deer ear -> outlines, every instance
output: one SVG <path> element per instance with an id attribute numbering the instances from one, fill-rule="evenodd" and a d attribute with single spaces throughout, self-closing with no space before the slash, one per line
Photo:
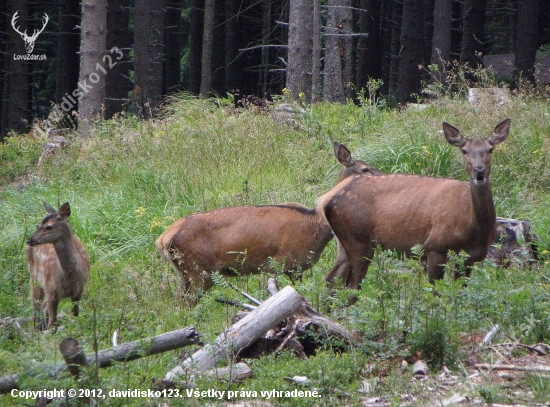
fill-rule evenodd
<path id="1" fill-rule="evenodd" d="M 60 219 L 64 219 L 68 218 L 71 214 L 71 211 L 70 206 L 68 202 L 66 202 L 59 208 L 58 215 Z"/>
<path id="2" fill-rule="evenodd" d="M 43 201 L 43 205 L 47 213 L 52 214 L 56 214 L 59 212 L 56 210 L 50 205 L 47 202 Z"/>
<path id="3" fill-rule="evenodd" d="M 452 145 L 458 147 L 463 147 L 467 141 L 465 139 L 457 128 L 449 124 L 450 123 L 443 122 L 442 127 L 443 125 L 443 130 L 447 141 Z"/>
<path id="4" fill-rule="evenodd" d="M 346 146 L 337 142 L 334 142 L 333 147 L 334 145 L 334 152 L 336 157 L 341 164 L 346 167 L 352 166 L 354 162 L 352 158 L 351 153 L 347 148 Z"/>
<path id="5" fill-rule="evenodd" d="M 493 131 L 493 133 L 489 139 L 489 141 L 493 146 L 505 141 L 508 136 L 511 123 L 511 119 L 507 118 L 496 126 Z"/>

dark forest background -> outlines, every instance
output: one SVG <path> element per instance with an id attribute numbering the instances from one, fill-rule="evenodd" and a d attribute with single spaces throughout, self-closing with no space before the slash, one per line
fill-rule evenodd
<path id="1" fill-rule="evenodd" d="M 80 3 L 69 0 L 13 0 L 0 3 L 0 139 L 13 132 L 25 133 L 34 120 L 47 117 L 54 103 L 68 122 L 79 123 L 79 134 L 86 135 L 87 123 L 122 113 L 153 117 L 163 99 L 171 93 L 184 91 L 203 96 L 236 94 L 270 98 L 284 93 L 307 104 L 321 100 L 344 103 L 353 98 L 374 79 L 384 84 L 378 91 L 400 103 L 406 103 L 418 97 L 422 81 L 437 79 L 443 82 L 447 63 L 454 62 L 474 68 L 481 66 L 485 55 L 512 54 L 513 76 L 507 79 L 510 86 L 517 86 L 520 79 L 535 84 L 535 59 L 550 45 L 550 2 L 545 0 L 261 0 L 254 1 L 232 0 L 84 0 Z M 46 60 L 24 61 L 13 56 L 28 54 L 21 36 L 12 26 L 12 19 L 19 10 L 16 27 L 29 34 L 43 27 L 45 13 L 49 16 L 48 24 L 38 37 L 32 54 L 46 56 Z M 439 74 L 433 70 L 439 64 Z"/>

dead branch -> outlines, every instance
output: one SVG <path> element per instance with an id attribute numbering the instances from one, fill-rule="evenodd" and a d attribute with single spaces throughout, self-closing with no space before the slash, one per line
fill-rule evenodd
<path id="1" fill-rule="evenodd" d="M 139 358 L 164 352 L 197 343 L 199 338 L 199 334 L 194 327 L 188 327 L 152 337 L 123 344 L 116 347 L 100 351 L 95 355 L 87 357 L 85 363 L 82 358 L 85 353 L 74 352 L 75 349 L 79 349 L 77 340 L 74 340 L 64 343 L 62 353 L 65 352 L 69 357 L 69 361 L 76 362 L 78 366 L 91 365 L 96 365 L 100 368 L 109 366 L 116 361 L 124 362 L 134 360 Z M 18 388 L 18 382 L 21 376 L 34 376 L 41 375 L 46 371 L 52 372 L 52 376 L 57 376 L 68 368 L 63 364 L 48 363 L 38 366 L 30 371 L 6 376 L 0 378 L 0 394 L 6 393 L 14 389 Z M 79 367 L 72 371 L 73 375 L 79 370 Z"/>
<path id="2" fill-rule="evenodd" d="M 489 364 L 476 364 L 474 365 L 477 369 L 492 370 L 504 370 L 515 371 L 538 372 L 550 372 L 550 366 L 542 365 L 525 366 L 507 365 L 503 365 L 497 364 L 493 365 Z"/>
<path id="3" fill-rule="evenodd" d="M 188 371 L 201 372 L 214 367 L 223 359 L 231 357 L 243 349 L 249 346 L 259 338 L 265 335 L 268 330 L 277 325 L 283 320 L 296 312 L 302 304 L 302 298 L 292 287 L 288 286 L 265 301 L 256 309 L 234 324 L 217 337 L 213 344 L 207 345 L 167 373 L 164 380 L 172 380 L 176 377 L 184 374 Z"/>

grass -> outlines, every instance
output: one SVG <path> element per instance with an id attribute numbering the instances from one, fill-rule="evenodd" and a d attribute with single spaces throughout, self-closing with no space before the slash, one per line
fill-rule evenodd
<path id="1" fill-rule="evenodd" d="M 460 99 L 441 99 L 422 110 L 390 110 L 368 106 L 320 104 L 305 110 L 298 129 L 276 124 L 271 116 L 250 110 L 235 112 L 230 106 L 183 95 L 171 101 L 162 119 L 147 122 L 126 118 L 103 122 L 92 139 L 72 140 L 69 148 L 37 167 L 41 140 L 23 136 L 11 138 L 0 149 L 3 162 L 0 174 L 0 270 L 0 317 L 32 317 L 24 242 L 44 215 L 42 199 L 55 206 L 69 200 L 74 213 L 69 217 L 75 233 L 84 241 L 92 257 L 91 278 L 81 302 L 81 316 L 72 318 L 68 301 L 61 304 L 63 329 L 55 334 L 43 334 L 30 327 L 0 330 L 0 376 L 34 369 L 38 374 L 21 378 L 21 389 L 75 387 L 70 377 L 52 378 L 44 365 L 61 359 L 57 346 L 62 337 L 76 337 L 86 352 L 110 347 L 112 333 L 119 328 L 122 343 L 193 325 L 208 343 L 229 324 L 237 309 L 224 307 L 213 300 L 219 296 L 239 301 L 238 293 L 216 286 L 192 309 L 186 308 L 180 298 L 173 269 L 155 252 L 154 241 L 174 220 L 194 212 L 233 205 L 297 202 L 310 206 L 334 184 L 340 167 L 332 155 L 332 139 L 345 143 L 357 158 L 363 159 L 385 171 L 432 175 L 466 180 L 466 175 L 459 152 L 446 144 L 441 131 L 442 120 L 457 126 L 466 136 L 488 136 L 495 125 L 507 117 L 512 117 L 511 135 L 493 154 L 492 182 L 498 216 L 530 219 L 540 241 L 541 262 L 536 266 L 502 269 L 489 262 L 477 265 L 467 288 L 447 278 L 436 286 L 439 296 L 434 296 L 421 265 L 413 259 L 404 260 L 384 251 L 378 252 L 353 306 L 343 307 L 348 293 L 341 289 L 334 298 L 328 298 L 323 279 L 336 255 L 332 243 L 319 261 L 295 287 L 316 308 L 363 335 L 362 344 L 340 355 L 326 349 L 304 362 L 285 353 L 248 362 L 255 376 L 238 385 L 200 378 L 197 387 L 242 391 L 318 389 L 321 398 L 277 397 L 276 402 L 283 405 L 310 406 L 358 403 L 360 381 L 378 380 L 370 395 L 383 396 L 397 406 L 405 392 L 427 403 L 426 389 L 399 372 L 400 361 L 420 354 L 436 373 L 443 363 L 460 376 L 464 376 L 464 359 L 469 349 L 462 338 L 483 334 L 497 323 L 505 335 L 523 343 L 550 342 L 550 267 L 548 263 L 550 212 L 550 119 L 546 101 L 519 96 L 504 106 L 475 107 Z M 87 373 L 88 386 L 106 389 L 150 388 L 150 378 L 160 378 L 180 361 L 181 351 L 174 351 Z M 265 298 L 266 275 L 239 277 L 230 281 L 258 298 Z M 504 391 L 492 382 L 468 394 L 488 400 L 499 400 Z M 547 379 L 533 376 L 527 383 L 537 400 L 549 393 Z M 144 400 L 110 398 L 106 405 L 144 405 Z M 307 376 L 312 384 L 303 388 L 283 380 L 296 375 Z M 203 405 L 203 399 L 170 400 L 170 405 Z M 20 405 L 20 399 L 0 395 L 1 405 Z M 282 285 L 290 283 L 284 276 L 278 276 Z"/>

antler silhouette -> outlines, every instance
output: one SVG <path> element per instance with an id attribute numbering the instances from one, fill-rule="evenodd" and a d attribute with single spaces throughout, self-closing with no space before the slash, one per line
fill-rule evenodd
<path id="1" fill-rule="evenodd" d="M 12 26 L 17 33 L 21 35 L 22 39 L 25 40 L 27 53 L 31 53 L 34 48 L 35 42 L 39 34 L 44 30 L 46 26 L 49 21 L 49 17 L 45 12 L 43 25 L 41 29 L 37 30 L 35 29 L 32 36 L 28 36 L 26 30 L 23 32 L 20 31 L 19 27 L 16 26 L 16 21 L 19 17 L 19 10 L 17 10 L 13 16 L 11 22 Z"/>

